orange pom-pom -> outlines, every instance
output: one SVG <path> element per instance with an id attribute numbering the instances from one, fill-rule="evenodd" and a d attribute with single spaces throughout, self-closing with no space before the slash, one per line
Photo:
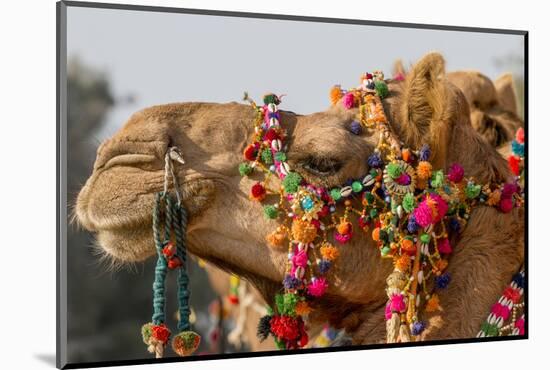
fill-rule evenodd
<path id="1" fill-rule="evenodd" d="M 418 164 L 416 172 L 419 179 L 424 180 L 426 180 L 430 178 L 432 173 L 432 166 L 429 162 L 425 161 L 420 161 Z"/>
<path id="2" fill-rule="evenodd" d="M 338 234 L 339 233 L 343 235 L 348 234 L 351 230 L 352 227 L 350 223 L 346 221 L 342 221 L 337 227 Z"/>
<path id="3" fill-rule="evenodd" d="M 330 100 L 332 105 L 336 104 L 341 98 L 342 98 L 343 94 L 341 87 L 338 85 L 336 85 L 332 87 L 330 91 Z"/>
<path id="4" fill-rule="evenodd" d="M 410 161 L 412 156 L 410 151 L 409 149 L 405 149 L 403 150 L 402 151 L 402 158 L 405 162 L 409 162 Z"/>
<path id="5" fill-rule="evenodd" d="M 375 241 L 379 241 L 380 239 L 380 228 L 378 227 L 376 228 L 372 231 L 372 239 Z"/>
<path id="6" fill-rule="evenodd" d="M 332 261 L 338 258 L 339 256 L 339 251 L 337 248 L 330 244 L 326 243 L 320 249 L 321 254 L 323 258 L 327 260 Z"/>
<path id="7" fill-rule="evenodd" d="M 448 265 L 448 261 L 447 260 L 439 259 L 435 264 L 436 268 L 440 271 L 444 271 L 446 269 Z"/>
<path id="8" fill-rule="evenodd" d="M 274 231 L 266 236 L 266 240 L 270 246 L 275 247 L 279 247 L 283 246 L 286 237 L 285 234 L 278 231 Z"/>
<path id="9" fill-rule="evenodd" d="M 440 309 L 439 301 L 439 297 L 435 294 L 433 295 L 432 295 L 428 301 L 427 300 L 425 311 L 428 312 L 435 312 L 435 311 Z"/>
<path id="10" fill-rule="evenodd" d="M 500 190 L 496 189 L 490 193 L 487 200 L 487 204 L 491 206 L 495 206 L 499 204 L 500 202 L 501 197 L 501 193 Z"/>
<path id="11" fill-rule="evenodd" d="M 395 269 L 396 267 L 399 271 L 404 272 L 408 271 L 409 268 L 411 263 L 410 258 L 407 254 L 400 256 L 395 262 Z"/>
<path id="12" fill-rule="evenodd" d="M 403 239 L 401 242 L 401 247 L 403 252 L 410 255 L 414 255 L 416 252 L 416 247 L 413 241 L 409 239 Z"/>
<path id="13" fill-rule="evenodd" d="M 317 229 L 313 223 L 304 220 L 294 219 L 292 226 L 292 235 L 295 240 L 299 242 L 306 243 L 310 243 L 316 238 L 317 234 Z"/>
<path id="14" fill-rule="evenodd" d="M 298 301 L 295 307 L 295 311 L 297 315 L 302 316 L 308 315 L 312 310 L 312 309 L 306 301 Z"/>

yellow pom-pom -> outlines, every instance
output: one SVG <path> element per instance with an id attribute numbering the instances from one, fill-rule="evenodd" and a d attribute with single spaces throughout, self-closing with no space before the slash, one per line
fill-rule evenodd
<path id="1" fill-rule="evenodd" d="M 410 258 L 408 255 L 403 255 L 396 259 L 395 264 L 395 268 L 396 268 L 400 271 L 404 272 L 408 271 L 409 268 L 411 263 Z"/>
<path id="2" fill-rule="evenodd" d="M 266 236 L 266 240 L 270 246 L 275 247 L 279 247 L 283 246 L 286 237 L 285 234 L 278 231 L 274 231 Z"/>

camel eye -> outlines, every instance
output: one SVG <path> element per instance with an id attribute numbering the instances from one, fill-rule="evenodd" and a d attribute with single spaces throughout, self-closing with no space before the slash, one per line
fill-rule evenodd
<path id="1" fill-rule="evenodd" d="M 308 157 L 303 163 L 303 168 L 312 174 L 318 176 L 326 176 L 334 174 L 338 172 L 342 167 L 341 162 L 337 160 L 332 158 L 316 157 Z"/>

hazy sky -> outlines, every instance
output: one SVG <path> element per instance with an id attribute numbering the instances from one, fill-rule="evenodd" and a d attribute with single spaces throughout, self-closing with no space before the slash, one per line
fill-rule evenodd
<path id="1" fill-rule="evenodd" d="M 325 109 L 328 103 L 328 91 L 333 84 L 340 83 L 344 87 L 356 86 L 361 72 L 382 69 L 389 78 L 394 60 L 400 57 L 407 66 L 429 51 L 440 51 L 446 59 L 448 71 L 463 69 L 476 69 L 494 79 L 512 67 L 497 65 L 496 60 L 510 56 L 523 56 L 523 36 L 451 31 L 429 30 L 242 18 L 68 7 L 68 57 L 77 56 L 86 64 L 104 71 L 108 76 L 115 96 L 135 95 L 134 103 L 114 106 L 108 117 L 106 128 L 100 135 L 100 139 L 114 133 L 134 111 L 151 105 L 179 101 L 207 101 L 224 102 L 240 100 L 245 90 L 258 102 L 266 91 L 285 95 L 282 108 L 300 113 L 308 113 Z M 368 14 L 358 14 L 357 18 L 368 18 Z"/>

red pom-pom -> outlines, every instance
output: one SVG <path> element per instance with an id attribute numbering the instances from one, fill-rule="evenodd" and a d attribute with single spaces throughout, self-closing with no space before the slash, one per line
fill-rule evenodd
<path id="1" fill-rule="evenodd" d="M 279 339 L 283 339 L 289 341 L 293 341 L 297 339 L 300 333 L 299 323 L 297 319 L 290 316 L 273 316 L 270 322 L 271 328 L 272 333 Z"/>
<path id="2" fill-rule="evenodd" d="M 232 294 L 228 296 L 228 299 L 231 304 L 235 305 L 239 304 L 239 299 L 237 295 L 234 295 Z"/>
<path id="3" fill-rule="evenodd" d="M 166 344 L 167 343 L 169 339 L 171 334 L 169 329 L 163 324 L 159 324 L 161 325 L 154 325 L 151 330 L 151 333 L 152 337 L 164 344 Z"/>
<path id="4" fill-rule="evenodd" d="M 246 147 L 243 153 L 244 154 L 244 158 L 250 161 L 254 161 L 256 159 L 258 146 L 255 144 L 250 144 L 250 145 Z"/>
<path id="5" fill-rule="evenodd" d="M 183 264 L 180 258 L 176 256 L 174 256 L 168 260 L 168 266 L 170 269 L 174 269 L 178 268 L 183 265 Z"/>
<path id="6" fill-rule="evenodd" d="M 368 79 L 372 79 L 373 77 L 374 76 L 370 73 L 367 73 L 366 78 Z"/>
<path id="7" fill-rule="evenodd" d="M 519 128 L 516 133 L 516 141 L 521 144 L 525 143 L 524 142 L 524 130 L 523 128 Z"/>
<path id="8" fill-rule="evenodd" d="M 508 164 L 511 171 L 517 176 L 519 175 L 519 165 L 520 161 L 518 157 L 511 155 L 508 159 Z"/>
<path id="9" fill-rule="evenodd" d="M 499 207 L 502 212 L 504 213 L 508 213 L 514 208 L 513 201 L 511 198 L 504 198 L 506 199 L 501 199 Z"/>
<path id="10" fill-rule="evenodd" d="M 163 255 L 167 258 L 169 258 L 175 255 L 176 250 L 175 246 L 172 242 L 168 242 L 162 251 Z"/>
<path id="11" fill-rule="evenodd" d="M 276 139 L 280 139 L 280 137 L 278 133 L 273 129 L 269 129 L 264 136 L 264 140 L 267 141 L 271 141 Z"/>
<path id="12" fill-rule="evenodd" d="M 324 205 L 320 211 L 318 213 L 318 217 L 322 218 L 323 217 L 327 216 L 329 213 L 329 207 L 326 205 Z"/>
<path id="13" fill-rule="evenodd" d="M 260 183 L 257 183 L 252 186 L 250 195 L 252 199 L 260 201 L 264 199 L 266 194 L 266 190 L 264 186 Z"/>

